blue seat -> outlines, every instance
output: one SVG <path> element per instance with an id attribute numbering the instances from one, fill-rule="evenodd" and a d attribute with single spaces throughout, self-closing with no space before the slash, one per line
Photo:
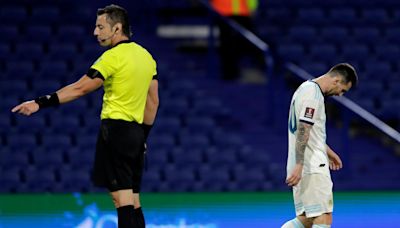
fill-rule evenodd
<path id="1" fill-rule="evenodd" d="M 181 122 L 180 118 L 175 117 L 171 116 L 166 117 L 164 116 L 159 116 L 157 118 L 152 131 L 151 130 L 151 134 L 175 134 L 179 132 L 181 128 Z"/>
<path id="2" fill-rule="evenodd" d="M 305 52 L 304 46 L 303 45 L 295 44 L 289 44 L 285 45 L 279 45 L 278 48 L 278 53 L 284 60 L 293 62 L 297 62 L 304 58 Z"/>
<path id="3" fill-rule="evenodd" d="M 76 148 L 66 149 L 66 156 L 69 163 L 68 163 L 72 169 L 76 169 L 89 171 L 92 168 L 94 160 L 95 152 L 95 148 L 86 149 Z"/>
<path id="4" fill-rule="evenodd" d="M 175 140 L 174 136 L 167 134 L 162 134 L 158 135 L 154 135 L 148 139 L 148 143 L 151 149 L 152 148 L 162 148 L 170 150 L 175 147 Z"/>
<path id="5" fill-rule="evenodd" d="M 57 22 L 60 16 L 60 11 L 57 7 L 51 6 L 38 6 L 32 8 L 31 19 L 32 20 L 36 22 L 40 22 L 53 23 Z"/>
<path id="6" fill-rule="evenodd" d="M 169 154 L 167 149 L 161 148 L 151 147 L 147 146 L 147 154 L 146 158 L 148 161 L 148 163 L 151 170 L 153 167 L 161 169 L 165 167 L 169 162 Z"/>
<path id="7" fill-rule="evenodd" d="M 60 181 L 63 187 L 63 191 L 66 192 L 78 192 L 76 191 L 82 192 L 86 191 L 91 187 L 90 172 L 86 171 L 87 170 L 73 169 L 61 169 L 59 170 L 60 176 Z"/>
<path id="8" fill-rule="evenodd" d="M 329 20 L 332 24 L 343 25 L 347 25 L 348 23 L 352 23 L 356 24 L 358 21 L 357 15 L 355 10 L 351 8 L 332 8 L 329 13 Z"/>
<path id="9" fill-rule="evenodd" d="M 388 44 L 390 45 L 376 45 L 374 46 L 375 52 L 376 57 L 380 60 L 386 61 L 393 62 L 400 58 L 400 49 L 398 45 L 392 44 L 393 45 Z"/>
<path id="10" fill-rule="evenodd" d="M 171 156 L 172 160 L 176 167 L 184 168 L 189 167 L 198 167 L 202 165 L 204 159 L 203 158 L 203 150 L 198 148 L 194 148 L 190 150 L 188 149 L 180 148 L 176 148 L 171 151 Z"/>
<path id="11" fill-rule="evenodd" d="M 44 53 L 42 44 L 41 43 L 33 42 L 23 42 L 16 44 L 15 52 L 15 56 L 16 60 L 37 60 L 43 58 L 43 53 Z"/>
<path id="12" fill-rule="evenodd" d="M 0 43 L 0 60 L 3 60 L 4 61 L 9 58 L 11 54 L 9 53 L 11 53 L 10 46 L 8 43 Z M 1 26 L 0 28 L 1 30 Z"/>
<path id="13" fill-rule="evenodd" d="M 321 34 L 323 39 L 327 41 L 331 42 L 335 44 L 340 44 L 348 42 L 351 42 L 352 39 L 350 35 L 349 34 L 348 30 L 346 27 L 338 26 L 332 25 L 334 26 L 329 26 L 321 28 Z"/>
<path id="14" fill-rule="evenodd" d="M 380 78 L 382 79 L 386 77 L 387 75 L 391 75 L 393 71 L 392 68 L 391 64 L 388 62 L 382 61 L 378 61 L 375 59 L 369 59 L 371 60 L 367 60 L 363 63 L 365 64 L 366 73 L 370 74 L 375 80 Z"/>
<path id="15" fill-rule="evenodd" d="M 56 91 L 61 88 L 61 85 L 59 81 L 54 79 L 54 77 L 47 79 L 42 79 L 34 80 L 32 83 L 32 89 L 34 93 L 40 95 L 38 96 L 42 96 L 44 94 L 48 94 L 53 92 Z"/>
<path id="16" fill-rule="evenodd" d="M 355 40 L 356 41 L 362 43 L 370 44 L 374 44 L 378 41 L 382 39 L 382 35 L 377 27 L 354 27 L 352 33 Z"/>
<path id="17" fill-rule="evenodd" d="M 298 10 L 297 21 L 301 24 L 318 25 L 322 25 L 326 23 L 326 16 L 322 9 L 320 8 L 301 8 Z"/>
<path id="18" fill-rule="evenodd" d="M 21 179 L 20 174 L 18 169 L 10 169 L 8 170 L 7 170 L 0 172 L 0 184 L 1 182 L 0 188 L 0 192 L 6 193 L 13 192 L 21 185 Z"/>
<path id="19" fill-rule="evenodd" d="M 234 133 L 230 133 L 218 131 L 213 134 L 212 140 L 217 148 L 217 149 L 224 148 L 222 149 L 227 149 L 232 148 L 237 149 L 241 148 L 244 144 L 243 140 L 240 135 Z"/>
<path id="20" fill-rule="evenodd" d="M 255 168 L 244 168 L 240 166 L 234 169 L 233 173 L 233 177 L 239 188 L 239 189 L 236 190 L 245 191 L 255 191 L 270 190 L 273 188 L 273 184 L 269 181 L 265 174 L 262 170 Z"/>
<path id="21" fill-rule="evenodd" d="M 14 94 L 23 93 L 29 90 L 26 82 L 25 80 L 11 79 L 3 79 L 0 85 L 0 94 L 4 95 L 4 98 L 8 98 L 10 97 L 14 98 L 15 102 L 14 101 L 14 105 L 18 104 L 16 102 L 18 101 L 16 97 L 12 96 Z"/>
<path id="22" fill-rule="evenodd" d="M 389 27 L 385 29 L 385 40 L 388 42 L 396 44 L 396 43 L 400 42 L 400 28 L 398 27 Z M 400 20 L 400 10 L 399 12 L 399 22 Z"/>
<path id="23" fill-rule="evenodd" d="M 57 34 L 58 40 L 62 41 L 66 41 L 71 42 L 71 41 L 76 42 L 82 42 L 85 37 L 89 35 L 90 35 L 82 26 L 76 25 L 60 25 L 57 30 Z"/>
<path id="24" fill-rule="evenodd" d="M 2 36 L 0 36 L 0 41 L 4 42 L 8 42 L 16 40 L 19 36 L 18 26 L 4 25 L 0 25 L 0 31 L 2 31 Z"/>
<path id="25" fill-rule="evenodd" d="M 227 169 L 232 167 L 236 165 L 239 161 L 239 159 L 235 149 L 231 148 L 226 149 L 222 148 L 216 149 L 218 148 L 212 147 L 206 149 L 204 155 L 205 153 L 205 158 L 206 162 L 211 168 L 215 168 L 219 169 L 223 168 Z"/>
<path id="26" fill-rule="evenodd" d="M 47 25 L 34 25 L 27 27 L 24 34 L 30 41 L 39 42 L 46 42 L 50 41 L 51 37 L 53 37 L 53 33 L 51 27 Z"/>
<path id="27" fill-rule="evenodd" d="M 0 18 L 2 22 L 8 22 L 17 23 L 24 22 L 27 18 L 27 11 L 25 7 L 21 6 L 2 6 L 0 9 Z M 0 29 L 0 31 L 4 32 L 4 31 Z"/>
<path id="28" fill-rule="evenodd" d="M 50 169 L 41 170 L 35 169 L 26 169 L 28 170 L 24 170 L 26 183 L 30 192 L 36 193 L 45 192 L 51 192 L 53 187 L 56 183 L 56 179 L 54 171 Z"/>
<path id="29" fill-rule="evenodd" d="M 210 144 L 210 140 L 208 136 L 203 134 L 191 134 L 183 132 L 179 137 L 179 141 L 182 148 L 188 149 L 193 148 L 191 149 L 198 148 L 207 148 Z"/>
<path id="30" fill-rule="evenodd" d="M 389 23 L 390 21 L 387 10 L 382 8 L 375 8 L 373 9 L 363 9 L 361 15 L 362 13 L 362 19 L 361 21 L 365 23 L 367 25 L 384 25 Z"/>
<path id="31" fill-rule="evenodd" d="M 185 192 L 189 191 L 194 188 L 194 184 L 196 183 L 196 179 L 195 174 L 193 170 L 189 168 L 183 169 L 174 166 L 170 166 L 165 168 L 165 178 L 169 185 L 171 190 L 179 192 Z"/>
<path id="32" fill-rule="evenodd" d="M 187 130 L 192 133 L 197 133 L 204 134 L 212 132 L 215 129 L 216 125 L 214 121 L 215 120 L 210 117 L 187 117 L 185 122 Z"/>
<path id="33" fill-rule="evenodd" d="M 75 134 L 79 131 L 81 126 L 79 118 L 76 116 L 72 116 L 61 114 L 56 114 L 56 113 L 49 116 L 51 117 L 50 124 L 50 129 L 52 132 L 59 133 Z"/>
<path id="34" fill-rule="evenodd" d="M 315 43 L 318 39 L 317 32 L 315 28 L 311 26 L 296 26 L 294 27 L 290 27 L 287 36 L 291 42 L 292 41 L 307 43 Z"/>
<path id="35" fill-rule="evenodd" d="M 228 191 L 229 189 L 230 183 L 232 178 L 228 169 L 216 168 L 212 168 L 208 166 L 203 166 L 198 169 L 199 176 L 199 180 L 203 183 L 204 189 L 204 190 L 209 191 Z"/>
<path id="36" fill-rule="evenodd" d="M 326 63 L 320 62 L 314 61 L 316 62 L 303 62 L 300 64 L 302 68 L 310 74 L 315 77 L 323 74 L 330 68 L 328 68 Z"/>
<path id="37" fill-rule="evenodd" d="M 310 54 L 315 60 L 322 61 L 331 61 L 337 58 L 337 49 L 334 45 L 326 44 L 322 44 L 320 45 L 312 45 L 310 48 Z"/>
<path id="38" fill-rule="evenodd" d="M 366 56 L 369 56 L 370 51 L 367 45 L 363 44 L 351 43 L 353 44 L 346 44 L 341 47 L 343 57 L 348 61 L 351 60 L 357 60 L 362 59 Z"/>
<path id="39" fill-rule="evenodd" d="M 10 61 L 6 62 L 6 72 L 9 76 L 9 78 L 18 79 L 24 79 L 31 78 L 34 73 L 35 67 L 34 69 L 34 64 L 32 61 L 28 61 L 24 60 L 19 61 L 15 60 L 17 61 Z"/>
<path id="40" fill-rule="evenodd" d="M 46 149 L 42 148 L 36 150 L 32 152 L 33 158 L 33 162 L 35 167 L 41 169 L 55 169 L 62 166 L 64 164 L 63 151 L 64 150 L 58 149 Z"/>
<path id="41" fill-rule="evenodd" d="M 9 133 L 9 131 L 12 125 L 11 123 L 11 119 L 9 114 L 5 114 L 1 113 L 0 116 L 0 133 Z M 7 109 L 10 109 L 8 106 Z M 0 109 L 3 110 L 5 109 Z M 0 141 L 1 143 L 1 139 Z"/>
<path id="42" fill-rule="evenodd" d="M 72 144 L 71 138 L 69 135 L 61 133 L 53 134 L 55 133 L 46 133 L 42 135 L 42 143 L 43 147 L 51 149 L 65 149 L 71 146 Z"/>
<path id="43" fill-rule="evenodd" d="M 34 117 L 36 118 L 32 118 L 24 116 L 18 115 L 19 116 L 15 116 L 16 126 L 16 130 L 17 128 L 18 132 L 25 133 L 37 133 L 42 131 L 47 127 L 45 117 L 42 115 L 38 115 Z"/>
<path id="44" fill-rule="evenodd" d="M 19 169 L 23 169 L 27 167 L 30 163 L 29 153 L 26 151 L 20 150 L 14 147 L 14 146 L 5 147 L 8 149 L 6 150 L 2 150 L 0 156 L 0 167 L 5 170 Z"/>
<path id="45" fill-rule="evenodd" d="M 160 106 L 160 112 L 168 116 L 178 116 L 183 115 L 189 111 L 189 105 L 188 101 L 184 98 L 169 98 L 165 99 L 160 99 L 160 103 L 164 104 Z"/>
<path id="46" fill-rule="evenodd" d="M 97 134 L 86 133 L 82 133 L 80 134 L 75 134 L 76 146 L 81 150 L 95 150 L 96 146 L 97 138 Z"/>
<path id="47" fill-rule="evenodd" d="M 78 51 L 76 45 L 72 43 L 60 43 L 56 42 L 58 43 L 50 43 L 49 46 L 48 58 L 54 60 L 74 60 L 78 55 Z"/>
<path id="48" fill-rule="evenodd" d="M 40 67 L 40 76 L 45 79 L 49 79 L 60 78 L 65 77 L 69 72 L 67 62 L 63 60 L 59 60 L 51 61 L 53 60 L 49 60 L 47 61 L 41 62 Z"/>
<path id="49" fill-rule="evenodd" d="M 162 180 L 159 170 L 155 169 L 154 170 L 152 166 L 150 169 L 145 171 L 143 174 L 143 178 L 142 182 L 141 191 L 148 192 L 152 192 L 157 191 L 159 183 L 163 181 Z"/>

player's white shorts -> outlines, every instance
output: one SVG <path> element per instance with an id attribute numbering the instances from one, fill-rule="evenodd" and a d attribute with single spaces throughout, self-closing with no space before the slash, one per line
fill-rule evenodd
<path id="1" fill-rule="evenodd" d="M 330 177 L 320 174 L 309 174 L 303 176 L 300 181 L 297 185 L 293 187 L 293 194 L 296 213 L 297 216 L 302 214 L 305 212 L 306 217 L 310 218 L 319 216 L 325 213 L 329 213 L 333 211 L 333 194 L 332 192 L 333 184 Z"/>

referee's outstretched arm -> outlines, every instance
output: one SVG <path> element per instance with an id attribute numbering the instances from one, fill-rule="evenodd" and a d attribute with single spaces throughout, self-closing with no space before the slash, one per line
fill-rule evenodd
<path id="1" fill-rule="evenodd" d="M 97 89 L 103 85 L 103 80 L 100 78 L 91 78 L 85 74 L 85 75 L 75 82 L 62 88 L 56 92 L 49 95 L 44 96 L 36 98 L 36 99 L 24 102 L 14 107 L 11 111 L 19 113 L 28 116 L 36 112 L 41 108 L 49 107 L 54 106 L 72 101 L 93 91 Z"/>

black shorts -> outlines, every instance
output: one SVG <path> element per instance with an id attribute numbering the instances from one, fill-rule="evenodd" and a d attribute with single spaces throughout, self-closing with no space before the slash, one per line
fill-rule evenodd
<path id="1" fill-rule="evenodd" d="M 101 125 L 97 140 L 95 160 L 93 170 L 92 179 L 95 185 L 99 187 L 106 187 L 111 192 L 126 189 L 132 189 L 134 193 L 140 192 L 141 179 L 143 170 L 144 152 L 144 143 L 145 143 L 143 130 L 139 124 L 135 122 L 129 122 L 121 120 L 105 119 L 101 121 Z"/>

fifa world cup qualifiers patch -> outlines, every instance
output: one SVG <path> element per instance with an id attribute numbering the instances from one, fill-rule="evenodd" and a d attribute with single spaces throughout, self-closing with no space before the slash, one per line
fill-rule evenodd
<path id="1" fill-rule="evenodd" d="M 306 107 L 305 113 L 304 117 L 311 119 L 312 119 L 315 111 L 315 109 L 313 108 Z"/>

